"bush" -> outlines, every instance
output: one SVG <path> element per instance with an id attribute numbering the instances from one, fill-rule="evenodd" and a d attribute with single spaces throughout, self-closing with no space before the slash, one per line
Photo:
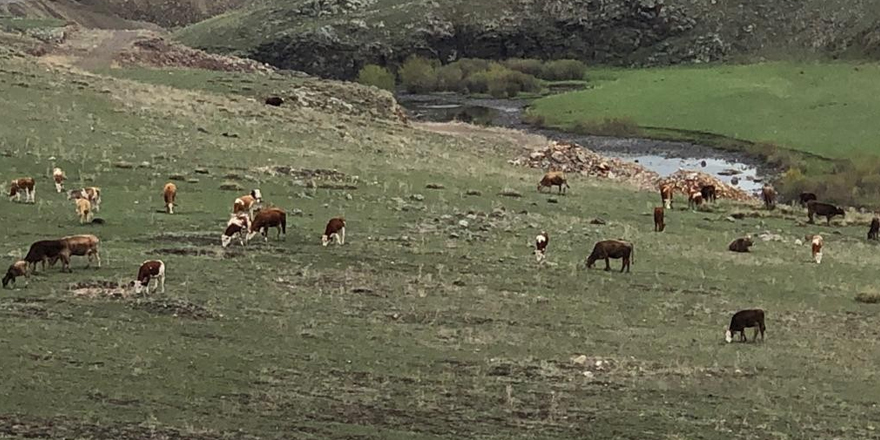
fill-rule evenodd
<path id="1" fill-rule="evenodd" d="M 529 75 L 536 77 L 541 77 L 543 70 L 544 64 L 541 60 L 531 59 L 512 58 L 503 62 L 504 66 L 511 70 L 517 71 Z"/>
<path id="2" fill-rule="evenodd" d="M 395 79 L 391 72 L 387 69 L 377 65 L 368 64 L 361 69 L 358 75 L 357 82 L 364 85 L 374 86 L 384 90 L 393 91 L 395 84 Z"/>
<path id="3" fill-rule="evenodd" d="M 489 70 L 491 63 L 490 61 L 481 59 L 476 59 L 464 58 L 451 63 L 453 65 L 457 65 L 461 70 L 464 77 L 468 77 L 476 73 Z"/>
<path id="4" fill-rule="evenodd" d="M 544 116 L 531 113 L 526 113 L 522 118 L 523 122 L 528 125 L 531 125 L 538 128 L 542 128 L 546 126 L 546 120 Z"/>
<path id="5" fill-rule="evenodd" d="M 464 93 L 468 92 L 467 85 L 464 79 L 464 74 L 460 65 L 453 63 L 436 69 L 436 78 L 437 82 L 436 87 L 437 90 Z"/>
<path id="6" fill-rule="evenodd" d="M 487 93 L 489 89 L 490 77 L 488 71 L 481 71 L 468 76 L 465 81 L 467 90 L 470 93 Z"/>
<path id="7" fill-rule="evenodd" d="M 428 93 L 435 90 L 437 83 L 434 66 L 426 59 L 414 56 L 407 59 L 397 72 L 401 83 L 409 93 Z"/>
<path id="8" fill-rule="evenodd" d="M 581 80 L 585 78 L 586 66 L 582 61 L 567 59 L 551 61 L 545 64 L 539 78 L 550 81 L 575 80 Z"/>

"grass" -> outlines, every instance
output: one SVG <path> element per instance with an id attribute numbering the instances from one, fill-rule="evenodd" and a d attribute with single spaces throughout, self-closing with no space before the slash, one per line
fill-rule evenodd
<path id="1" fill-rule="evenodd" d="M 23 32 L 34 29 L 48 28 L 52 28 L 64 26 L 65 22 L 64 20 L 49 18 L 27 18 L 5 17 L 0 17 L 0 30 L 16 32 Z"/>
<path id="2" fill-rule="evenodd" d="M 7 119 L 0 129 L 0 179 L 31 175 L 38 178 L 37 205 L 5 204 L 1 254 L 9 264 L 35 240 L 77 233 L 95 233 L 101 238 L 104 267 L 93 271 L 76 259 L 72 275 L 50 269 L 33 277 L 28 288 L 0 292 L 0 368 L 6 379 L 0 404 L 0 430 L 11 435 L 92 438 L 165 436 L 181 438 L 259 437 L 417 439 L 604 438 L 873 438 L 879 390 L 862 385 L 876 381 L 878 307 L 854 302 L 852 292 L 871 291 L 880 259 L 859 223 L 797 228 L 793 220 L 806 215 L 783 211 L 730 223 L 725 216 L 748 207 L 722 204 L 712 212 L 668 211 L 666 233 L 654 234 L 649 214 L 657 195 L 585 178 L 574 178 L 570 192 L 553 204 L 533 190 L 540 173 L 507 165 L 520 147 L 493 132 L 443 136 L 377 119 L 291 107 L 271 108 L 250 100 L 244 86 L 263 83 L 265 77 L 229 76 L 221 88 L 207 72 L 119 71 L 118 78 L 78 74 L 12 59 L 0 73 L 0 101 Z M 217 244 L 235 193 L 218 189 L 232 172 L 245 188 L 259 186 L 268 201 L 304 215 L 291 217 L 287 240 L 222 251 Z M 77 298 L 67 289 L 71 282 L 128 281 L 146 258 L 162 258 L 168 265 L 167 293 L 126 300 Z M 51 156 L 69 175 L 68 187 L 90 184 L 103 188 L 102 226 L 79 226 L 71 203 L 50 190 Z M 619 237 L 636 243 L 632 275 L 579 268 L 595 240 Z M 764 344 L 723 344 L 723 331 L 733 311 L 756 306 L 767 309 L 768 339 Z M 261 166 L 338 169 L 356 189 L 314 188 L 305 177 L 261 172 Z M 758 242 L 751 254 L 735 255 L 725 250 L 732 238 L 765 230 L 781 234 L 787 242 Z M 322 248 L 319 240 L 326 220 L 338 214 L 348 219 L 346 246 Z M 200 181 L 179 183 L 177 215 L 161 214 L 161 186 L 175 173 Z M 823 265 L 810 264 L 809 250 L 792 242 L 814 231 L 827 237 Z M 541 228 L 552 236 L 547 266 L 535 268 L 530 243 Z M 198 319 L 167 313 L 166 303 L 202 306 L 210 313 Z M 596 216 L 610 221 L 605 227 L 589 224 Z M 111 166 L 121 160 L 136 165 L 128 170 Z M 427 183 L 443 183 L 444 190 L 426 190 Z M 523 197 L 497 196 L 510 189 Z"/>
<path id="3" fill-rule="evenodd" d="M 786 148 L 834 159 L 846 159 L 880 153 L 871 126 L 880 113 L 880 105 L 873 97 L 880 89 L 880 84 L 875 79 L 880 70 L 878 64 L 830 63 L 801 64 L 780 62 L 748 65 L 682 67 L 630 70 L 601 70 L 590 76 L 594 83 L 592 89 L 548 97 L 535 102 L 532 111 L 545 118 L 547 124 L 569 128 L 582 121 L 609 118 L 630 118 L 647 130 L 705 132 L 748 141 L 774 143 Z"/>

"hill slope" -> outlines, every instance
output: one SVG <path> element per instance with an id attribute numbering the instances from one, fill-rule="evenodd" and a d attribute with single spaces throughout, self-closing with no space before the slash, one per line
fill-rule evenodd
<path id="1" fill-rule="evenodd" d="M 666 0 L 661 7 L 653 0 L 528 0 L 517 2 L 494 0 L 476 2 L 461 0 L 300 0 L 274 1 L 243 10 L 237 10 L 191 26 L 179 34 L 185 43 L 212 51 L 243 54 L 277 66 L 332 77 L 352 78 L 364 63 L 394 64 L 415 53 L 446 60 L 458 57 L 502 58 L 508 57 L 577 58 L 595 63 L 629 65 L 656 65 L 712 61 L 742 56 L 753 57 L 800 54 L 815 56 L 834 56 L 845 53 L 868 54 L 876 52 L 880 7 L 875 2 L 859 1 L 786 0 L 742 3 L 707 0 Z"/>
<path id="2" fill-rule="evenodd" d="M 88 28 L 119 29 L 128 29 L 147 26 L 147 23 L 165 27 L 173 27 L 187 25 L 254 2 L 253 0 L 1 0 L 0 5 L 0 17 L 55 18 L 77 23 Z"/>

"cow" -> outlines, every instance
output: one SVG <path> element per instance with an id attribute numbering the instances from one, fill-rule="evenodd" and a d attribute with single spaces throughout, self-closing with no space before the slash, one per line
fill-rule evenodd
<path id="1" fill-rule="evenodd" d="M 42 240 L 32 243 L 27 254 L 24 258 L 24 260 L 28 265 L 33 267 L 32 272 L 36 273 L 37 263 L 42 262 L 42 267 L 45 271 L 46 264 L 50 259 L 53 262 L 58 259 L 65 248 L 65 243 L 59 239 L 57 240 Z"/>
<path id="2" fill-rule="evenodd" d="M 265 241 L 268 241 L 268 230 L 272 227 L 276 227 L 278 231 L 278 238 L 286 234 L 286 212 L 279 208 L 272 207 L 258 212 L 250 226 L 250 231 L 247 236 L 246 241 L 250 241 L 257 233 L 262 233 Z"/>
<path id="3" fill-rule="evenodd" d="M 591 253 L 587 258 L 586 263 L 587 269 L 592 268 L 596 260 L 604 259 L 606 263 L 606 272 L 611 270 L 609 259 L 623 259 L 622 263 L 621 272 L 630 272 L 630 266 L 634 261 L 634 248 L 633 244 L 625 241 L 617 240 L 607 240 L 596 243 Z"/>
<path id="4" fill-rule="evenodd" d="M 702 194 L 698 191 L 691 191 L 688 197 L 688 207 L 693 210 L 697 209 L 701 206 L 703 202 L 703 198 Z"/>
<path id="5" fill-rule="evenodd" d="M 254 213 L 259 207 L 259 206 L 263 201 L 261 193 L 259 189 L 255 189 L 249 194 L 235 199 L 233 205 L 233 215 L 237 215 L 243 213 L 247 213 L 251 220 L 253 220 Z"/>
<path id="6" fill-rule="evenodd" d="M 673 186 L 669 184 L 665 184 L 660 188 L 661 200 L 665 209 L 672 209 L 673 194 L 674 190 Z"/>
<path id="7" fill-rule="evenodd" d="M 66 179 L 66 176 L 61 168 L 55 167 L 52 174 L 57 193 L 61 193 L 63 190 L 63 183 Z"/>
<path id="8" fill-rule="evenodd" d="M 2 285 L 4 289 L 11 284 L 14 286 L 16 282 L 16 278 L 23 276 L 26 278 L 25 286 L 27 286 L 27 280 L 29 277 L 28 268 L 28 264 L 25 260 L 20 260 L 13 263 L 8 269 L 5 275 L 2 280 Z"/>
<path id="9" fill-rule="evenodd" d="M 749 248 L 754 244 L 750 236 L 748 236 L 743 238 L 739 238 L 730 243 L 728 247 L 729 251 L 741 253 L 745 253 L 750 252 Z"/>
<path id="10" fill-rule="evenodd" d="M 327 246 L 331 241 L 335 241 L 339 245 L 344 245 L 345 237 L 345 219 L 341 217 L 337 217 L 329 220 L 325 228 L 324 234 L 322 236 L 322 246 Z"/>
<path id="11" fill-rule="evenodd" d="M 878 234 L 880 234 L 880 217 L 875 216 L 872 220 L 869 229 L 867 237 L 868 240 L 878 240 Z"/>
<path id="12" fill-rule="evenodd" d="M 150 281 L 155 277 L 156 283 L 154 290 L 161 289 L 161 293 L 165 293 L 165 264 L 160 260 L 148 260 L 143 262 L 138 271 L 137 279 L 129 285 L 133 285 L 135 294 L 140 294 L 145 291 L 146 295 L 150 293 Z"/>
<path id="13" fill-rule="evenodd" d="M 762 199 L 764 203 L 767 210 L 771 210 L 775 209 L 776 199 L 777 194 L 774 188 L 770 185 L 764 185 L 762 189 Z"/>
<path id="14" fill-rule="evenodd" d="M 80 225 L 91 221 L 92 212 L 91 211 L 91 203 L 86 199 L 76 199 L 76 212 L 80 220 Z"/>
<path id="15" fill-rule="evenodd" d="M 536 236 L 535 243 L 535 253 L 536 259 L 538 263 L 543 263 L 546 257 L 546 253 L 549 242 L 549 236 L 546 231 L 542 231 Z"/>
<path id="16" fill-rule="evenodd" d="M 845 212 L 842 208 L 829 204 L 816 201 L 808 201 L 807 206 L 809 223 L 814 223 L 814 216 L 817 215 L 826 217 L 827 224 L 829 225 L 832 218 L 839 215 L 840 216 L 845 217 Z"/>
<path id="17" fill-rule="evenodd" d="M 72 200 L 87 199 L 90 203 L 95 212 L 100 212 L 101 196 L 101 189 L 98 187 L 87 187 L 84 188 L 67 191 L 67 199 Z"/>
<path id="18" fill-rule="evenodd" d="M 552 186 L 559 186 L 559 193 L 564 194 L 565 192 L 565 188 L 570 188 L 567 182 L 567 179 L 562 171 L 551 171 L 546 173 L 537 186 L 537 189 L 540 193 L 544 187 L 552 189 Z"/>
<path id="19" fill-rule="evenodd" d="M 823 239 L 821 235 L 816 235 L 812 237 L 811 243 L 812 257 L 817 264 L 821 264 L 822 256 Z"/>
<path id="20" fill-rule="evenodd" d="M 704 185 L 700 187 L 700 192 L 704 201 L 708 202 L 707 203 L 716 201 L 716 187 L 713 185 Z"/>
<path id="21" fill-rule="evenodd" d="M 808 202 L 817 200 L 817 196 L 813 193 L 803 192 L 799 194 L 799 201 L 802 206 L 805 206 Z"/>
<path id="22" fill-rule="evenodd" d="M 25 197 L 25 203 L 35 203 L 35 182 L 33 178 L 27 177 L 12 180 L 10 184 L 9 197 L 11 201 L 15 200 L 17 202 L 21 202 L 21 194 L 24 193 Z"/>
<path id="23" fill-rule="evenodd" d="M 762 342 L 764 339 L 765 329 L 764 311 L 760 309 L 746 309 L 735 313 L 733 316 L 725 334 L 725 339 L 727 343 L 732 342 L 734 333 L 740 333 L 740 342 L 747 342 L 747 337 L 745 333 L 745 328 L 756 328 L 752 341 L 757 341 L 757 336 L 760 331 Z"/>
<path id="24" fill-rule="evenodd" d="M 86 267 L 90 267 L 93 258 L 97 264 L 97 268 L 101 268 L 101 262 L 99 252 L 99 245 L 100 241 L 95 235 L 76 235 L 74 236 L 67 236 L 57 240 L 45 240 L 36 242 L 32 244 L 24 260 L 33 266 L 34 272 L 36 271 L 36 262 L 42 262 L 43 270 L 47 261 L 49 262 L 50 266 L 54 266 L 55 262 L 60 259 L 62 262 L 62 272 L 66 271 L 71 273 L 70 264 L 70 256 L 85 256 L 89 259 Z"/>
<path id="25" fill-rule="evenodd" d="M 250 219 L 247 214 L 241 214 L 232 217 L 228 222 L 227 226 L 221 238 L 221 246 L 224 248 L 228 247 L 231 243 L 234 236 L 238 235 L 239 241 L 242 246 L 245 246 L 245 241 L 250 225 Z"/>
<path id="26" fill-rule="evenodd" d="M 173 214 L 173 208 L 175 204 L 177 189 L 176 184 L 169 182 L 165 184 L 163 191 L 163 197 L 165 205 L 166 213 Z"/>
<path id="27" fill-rule="evenodd" d="M 654 232 L 663 232 L 665 228 L 664 215 L 664 207 L 654 207 Z"/>

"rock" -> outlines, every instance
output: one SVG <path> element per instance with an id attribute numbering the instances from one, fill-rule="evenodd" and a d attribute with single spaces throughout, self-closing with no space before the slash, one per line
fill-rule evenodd
<path id="1" fill-rule="evenodd" d="M 741 174 L 742 172 L 738 170 L 734 169 L 726 169 L 717 173 L 718 175 L 725 176 L 733 176 Z"/>
<path id="2" fill-rule="evenodd" d="M 295 209 L 291 210 L 291 215 L 293 216 L 302 217 L 304 214 L 302 210 L 300 209 Z"/>
<path id="3" fill-rule="evenodd" d="M 482 194 L 482 192 L 478 190 L 475 190 L 471 189 L 466 191 L 466 195 L 471 196 L 481 196 Z"/>
<path id="4" fill-rule="evenodd" d="M 600 218 L 596 218 L 590 221 L 592 222 L 589 223 L 596 225 L 606 225 L 607 223 L 606 221 Z"/>
<path id="5" fill-rule="evenodd" d="M 450 232 L 448 236 L 451 239 L 456 239 L 460 238 L 460 234 L 459 234 L 455 232 Z"/>
<path id="6" fill-rule="evenodd" d="M 182 174 L 173 174 L 169 176 L 168 179 L 174 181 L 184 181 L 186 180 L 186 176 Z"/>
<path id="7" fill-rule="evenodd" d="M 734 186 L 738 185 L 739 181 L 739 178 L 735 177 L 734 176 L 731 180 L 731 185 L 735 185 Z"/>
<path id="8" fill-rule="evenodd" d="M 344 197 L 346 198 L 344 199 L 351 201 L 349 200 L 353 200 L 353 196 L 349 193 L 346 193 Z"/>
<path id="9" fill-rule="evenodd" d="M 131 163 L 126 161 L 118 161 L 113 164 L 114 168 L 125 169 L 133 169 L 135 165 Z"/>
<path id="10" fill-rule="evenodd" d="M 801 246 L 803 245 L 803 241 L 799 239 L 796 239 L 794 243 L 797 246 Z"/>
<path id="11" fill-rule="evenodd" d="M 548 204 L 549 203 L 554 203 L 554 204 L 559 202 L 557 198 L 551 197 L 547 199 Z"/>
<path id="12" fill-rule="evenodd" d="M 420 194 L 414 194 L 410 196 L 410 199 L 416 201 L 421 202 L 425 200 L 424 196 Z"/>
<path id="13" fill-rule="evenodd" d="M 570 361 L 576 365 L 586 365 L 586 363 L 588 359 L 586 355 L 578 355 L 580 356 L 572 357 Z"/>
<path id="14" fill-rule="evenodd" d="M 462 228 L 468 228 L 469 226 L 469 224 L 467 220 L 461 220 L 458 222 L 458 226 Z"/>
<path id="15" fill-rule="evenodd" d="M 208 169 L 204 168 L 196 168 L 193 173 L 206 175 L 210 174 L 210 171 Z"/>
<path id="16" fill-rule="evenodd" d="M 499 194 L 499 195 L 507 197 L 517 198 L 521 198 L 522 194 L 519 192 L 515 190 L 508 188 L 504 188 Z"/>
<path id="17" fill-rule="evenodd" d="M 222 190 L 231 191 L 243 191 L 244 189 L 239 183 L 235 182 L 224 182 L 218 187 Z"/>
<path id="18" fill-rule="evenodd" d="M 186 179 L 187 184 L 188 183 L 195 184 L 200 182 L 201 181 L 197 178 L 190 178 Z"/>
<path id="19" fill-rule="evenodd" d="M 462 287 L 466 285 L 466 282 L 460 279 L 453 281 L 453 283 L 452 284 L 456 286 Z"/>
<path id="20" fill-rule="evenodd" d="M 433 189 L 438 190 L 443 189 L 446 187 L 444 185 L 436 183 L 430 183 L 426 185 L 427 190 L 428 189 Z"/>
<path id="21" fill-rule="evenodd" d="M 726 216 L 726 220 L 730 222 L 736 222 L 736 219 L 732 216 L 728 216 L 727 218 Z"/>

